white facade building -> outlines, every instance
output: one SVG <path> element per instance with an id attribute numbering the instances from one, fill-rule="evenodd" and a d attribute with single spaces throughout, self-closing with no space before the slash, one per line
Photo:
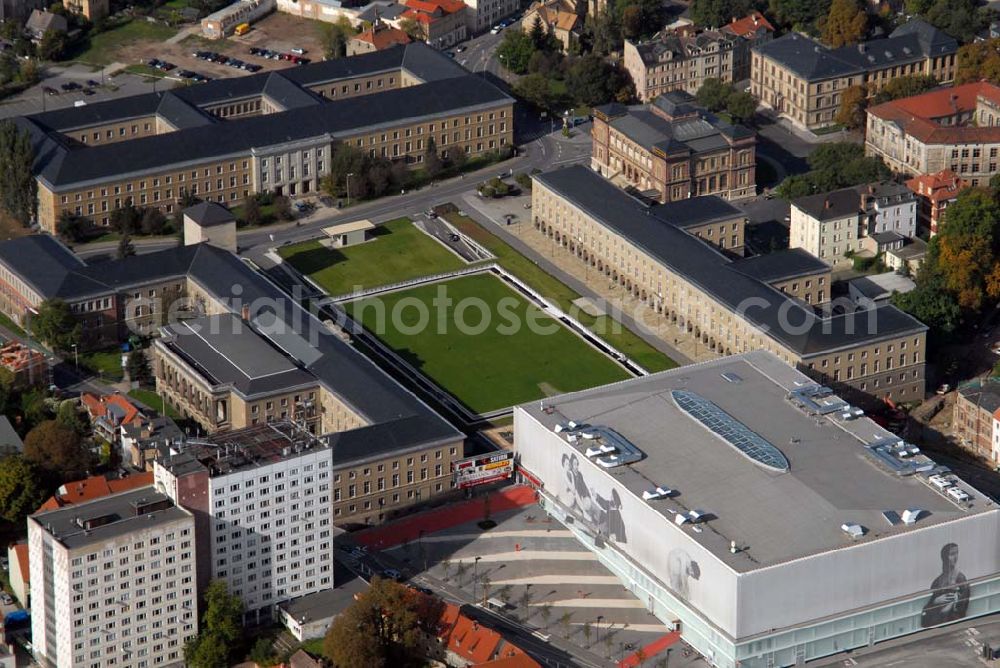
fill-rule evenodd
<path id="1" fill-rule="evenodd" d="M 212 436 L 208 441 L 189 441 L 155 464 L 154 477 L 156 486 L 182 506 L 206 513 L 198 531 L 208 549 L 202 563 L 202 578 L 226 580 L 230 592 L 240 597 L 248 615 L 259 616 L 277 603 L 333 587 L 333 509 L 330 490 L 332 461 L 331 449 L 322 441 L 287 422 L 266 424 Z"/>
<path id="2" fill-rule="evenodd" d="M 183 666 L 183 645 L 197 633 L 197 605 L 195 524 L 193 515 L 150 486 L 39 514 L 28 517 L 32 612 L 32 641 L 36 659 L 44 666 L 59 668 L 151 668 L 155 666 Z"/>
<path id="3" fill-rule="evenodd" d="M 517 0 L 464 0 L 467 7 L 467 28 L 470 34 L 474 34 L 484 31 L 495 25 L 501 20 L 511 15 L 519 9 L 521 3 Z"/>
<path id="4" fill-rule="evenodd" d="M 888 232 L 893 232 L 907 238 L 916 237 L 917 223 L 917 196 L 904 184 L 884 183 L 860 187 L 866 206 L 867 220 L 865 224 L 867 236 Z"/>

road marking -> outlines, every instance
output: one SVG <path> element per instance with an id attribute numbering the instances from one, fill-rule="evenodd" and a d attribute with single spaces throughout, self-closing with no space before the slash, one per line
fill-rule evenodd
<path id="1" fill-rule="evenodd" d="M 629 599 L 585 598 L 572 598 L 574 599 L 552 600 L 533 602 L 529 605 L 537 607 L 544 605 L 555 607 L 603 608 L 632 609 L 641 609 L 645 610 L 646 606 L 640 601 L 633 598 Z"/>
<path id="2" fill-rule="evenodd" d="M 589 551 L 565 551 L 547 550 L 541 551 L 524 550 L 515 552 L 504 552 L 492 554 L 478 555 L 483 562 L 536 561 L 597 561 L 597 557 Z M 453 565 L 464 560 L 460 558 L 451 558 Z M 466 562 L 471 562 L 473 558 L 471 555 L 464 558 Z"/>
<path id="3" fill-rule="evenodd" d="M 505 579 L 497 579 L 492 581 L 494 585 L 553 585 L 564 584 L 570 581 L 574 584 L 583 585 L 622 585 L 621 580 L 613 575 L 583 575 L 551 574 Z"/>

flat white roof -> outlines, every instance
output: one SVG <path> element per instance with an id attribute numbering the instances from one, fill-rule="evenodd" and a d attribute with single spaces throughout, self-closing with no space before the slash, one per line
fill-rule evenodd
<path id="1" fill-rule="evenodd" d="M 376 227 L 369 219 L 360 220 L 332 225 L 326 227 L 321 230 L 328 236 L 336 236 L 353 232 L 370 230 Z"/>

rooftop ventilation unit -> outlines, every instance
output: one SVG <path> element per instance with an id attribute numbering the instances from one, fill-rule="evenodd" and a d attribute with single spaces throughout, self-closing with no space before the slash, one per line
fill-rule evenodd
<path id="1" fill-rule="evenodd" d="M 657 500 L 669 497 L 675 492 L 668 488 L 657 486 L 656 488 L 643 491 L 643 499 L 648 501 L 653 500 Z"/>
<path id="2" fill-rule="evenodd" d="M 916 523 L 923 514 L 925 510 L 918 508 L 911 508 L 903 511 L 902 516 L 902 521 L 908 525 Z"/>
<path id="3" fill-rule="evenodd" d="M 853 523 L 845 523 L 841 525 L 841 529 L 853 539 L 858 539 L 864 536 L 866 532 L 865 528 L 859 524 L 851 522 Z"/>
<path id="4" fill-rule="evenodd" d="M 901 521 L 900 515 L 895 511 L 891 510 L 887 510 L 882 513 L 884 518 L 890 526 L 897 526 Z"/>
<path id="5" fill-rule="evenodd" d="M 600 444 L 588 448 L 585 452 L 586 456 L 590 458 L 613 454 L 617 451 L 614 447 L 606 444 Z"/>
<path id="6" fill-rule="evenodd" d="M 725 372 L 721 374 L 722 378 L 728 382 L 736 384 L 741 383 L 743 379 L 738 374 L 731 372 Z"/>

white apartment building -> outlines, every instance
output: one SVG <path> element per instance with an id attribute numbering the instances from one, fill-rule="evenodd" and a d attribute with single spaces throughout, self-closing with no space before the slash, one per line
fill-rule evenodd
<path id="1" fill-rule="evenodd" d="M 789 248 L 801 248 L 828 264 L 833 265 L 843 260 L 846 252 L 858 252 L 861 248 L 860 241 L 859 200 L 857 192 L 853 188 L 829 193 L 806 196 L 793 201 L 790 210 L 790 231 Z"/>
<path id="2" fill-rule="evenodd" d="M 861 186 L 856 189 L 862 193 L 863 210 L 862 215 L 866 218 L 863 222 L 863 233 L 869 236 L 889 232 L 893 232 L 905 238 L 911 238 L 917 235 L 917 196 L 906 185 L 887 182 Z"/>
<path id="3" fill-rule="evenodd" d="M 147 668 L 183 666 L 183 645 L 197 633 L 196 541 L 194 515 L 174 504 L 169 498 L 149 486 L 28 517 L 32 612 L 32 641 L 36 660 L 44 666 L 56 668 Z"/>
<path id="4" fill-rule="evenodd" d="M 466 6 L 467 30 L 472 34 L 478 33 L 488 29 L 518 10 L 520 6 L 519 0 L 465 0 Z"/>
<path id="5" fill-rule="evenodd" d="M 185 508 L 199 511 L 198 542 L 209 547 L 200 555 L 199 576 L 202 586 L 212 579 L 225 580 L 230 592 L 242 599 L 249 619 L 268 615 L 275 604 L 333 587 L 333 507 L 330 493 L 332 454 L 327 443 L 288 422 L 275 422 L 217 434 L 204 441 L 189 441 L 155 463 L 154 478 L 156 487 Z"/>
<path id="6" fill-rule="evenodd" d="M 898 235 L 899 243 L 916 235 L 917 217 L 917 197 L 905 185 L 886 182 L 858 186 L 825 193 L 810 195 L 796 199 L 791 203 L 790 218 L 790 247 L 803 249 L 830 265 L 843 261 L 847 252 L 854 253 L 863 250 L 865 238 L 892 233 Z"/>

